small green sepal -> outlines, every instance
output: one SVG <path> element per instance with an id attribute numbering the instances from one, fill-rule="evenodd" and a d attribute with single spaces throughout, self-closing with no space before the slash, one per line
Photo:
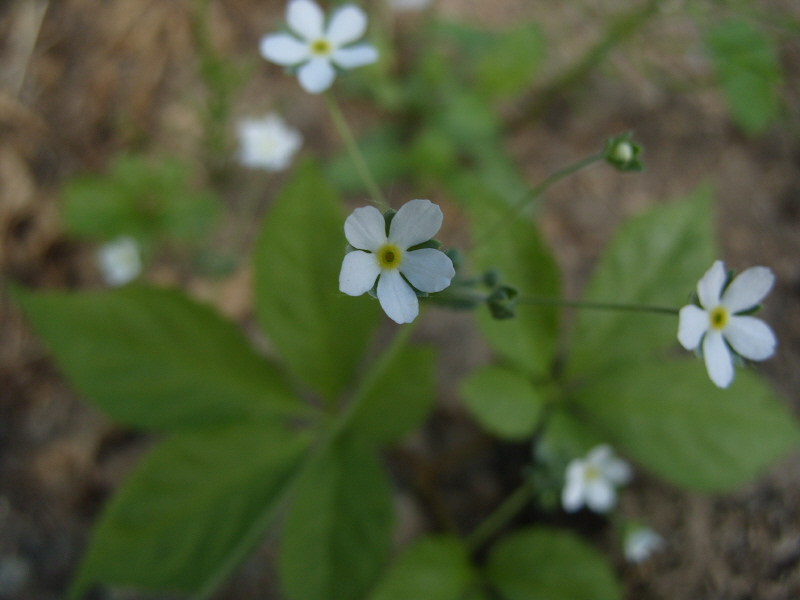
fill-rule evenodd
<path id="1" fill-rule="evenodd" d="M 511 286 L 505 285 L 501 285 L 496 287 L 486 300 L 488 308 L 493 318 L 499 320 L 505 320 L 513 318 L 516 316 L 515 310 L 517 302 L 518 290 Z"/>
<path id="2" fill-rule="evenodd" d="M 603 152 L 604 159 L 612 166 L 619 171 L 624 172 L 641 172 L 643 169 L 643 165 L 639 159 L 642 148 L 632 140 L 632 132 L 627 132 L 608 139 Z"/>

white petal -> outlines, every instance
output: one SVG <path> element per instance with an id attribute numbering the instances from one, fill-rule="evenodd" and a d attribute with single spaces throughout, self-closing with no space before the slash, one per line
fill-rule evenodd
<path id="1" fill-rule="evenodd" d="M 385 232 L 385 219 L 378 209 L 373 206 L 365 206 L 354 210 L 352 214 L 347 217 L 344 227 L 345 236 L 348 242 L 355 248 L 376 252 L 387 240 Z"/>
<path id="2" fill-rule="evenodd" d="M 632 471 L 630 465 L 625 461 L 619 458 L 611 457 L 604 462 L 602 468 L 603 475 L 611 482 L 616 485 L 623 485 L 629 482 L 632 476 Z"/>
<path id="3" fill-rule="evenodd" d="M 585 490 L 584 479 L 584 468 L 583 461 L 576 459 L 571 461 L 567 469 L 566 476 L 566 482 L 562 492 L 562 505 L 565 511 L 572 512 L 579 510 L 584 503 Z"/>
<path id="4" fill-rule="evenodd" d="M 421 291 L 431 293 L 440 291 L 449 286 L 455 272 L 451 259 L 442 252 L 432 248 L 424 248 L 404 253 L 403 259 L 400 270 L 414 287 Z"/>
<path id="5" fill-rule="evenodd" d="M 443 218 L 442 210 L 436 205 L 427 200 L 415 199 L 402 206 L 393 219 L 390 226 L 389 241 L 396 244 L 401 248 L 405 249 L 429 240 L 437 233 L 441 226 Z"/>
<path id="6" fill-rule="evenodd" d="M 718 260 L 712 266 L 705 274 L 698 283 L 697 290 L 701 306 L 707 310 L 711 310 L 720 304 L 720 296 L 726 277 L 726 273 L 723 262 Z"/>
<path id="7" fill-rule="evenodd" d="M 377 293 L 381 306 L 389 317 L 399 324 L 412 322 L 419 312 L 417 296 L 409 285 L 404 281 L 397 270 L 383 270 L 378 285 Z"/>
<path id="8" fill-rule="evenodd" d="M 745 358 L 752 360 L 764 360 L 770 357 L 774 352 L 776 344 L 776 339 L 770 327 L 762 320 L 749 316 L 731 316 L 727 325 L 723 331 L 723 335 L 738 354 Z"/>
<path id="9" fill-rule="evenodd" d="M 367 23 L 367 14 L 359 7 L 352 4 L 348 4 L 340 7 L 332 13 L 326 33 L 326 37 L 331 44 L 335 47 L 339 47 L 353 42 L 361 38 L 366 31 Z"/>
<path id="10" fill-rule="evenodd" d="M 679 317 L 679 321 L 678 340 L 683 347 L 688 350 L 694 350 L 699 344 L 703 336 L 708 329 L 709 325 L 709 317 L 706 311 L 694 305 L 687 305 L 680 310 Z"/>
<path id="11" fill-rule="evenodd" d="M 595 447 L 587 454 L 586 461 L 594 466 L 599 467 L 613 456 L 613 452 L 611 446 L 607 444 L 602 444 Z"/>
<path id="12" fill-rule="evenodd" d="M 731 283 L 725 291 L 722 297 L 722 304 L 733 314 L 749 309 L 757 305 L 770 291 L 774 283 L 774 275 L 768 267 L 752 267 L 739 274 Z"/>
<path id="13" fill-rule="evenodd" d="M 281 33 L 267 35 L 261 38 L 260 43 L 260 53 L 266 59 L 277 64 L 284 66 L 289 66 L 298 64 L 309 59 L 310 53 L 308 45 L 298 40 L 289 34 Z"/>
<path id="14" fill-rule="evenodd" d="M 585 493 L 587 506 L 592 510 L 598 513 L 606 513 L 613 507 L 616 501 L 616 493 L 614 488 L 607 480 L 601 479 L 595 479 L 587 484 Z"/>
<path id="15" fill-rule="evenodd" d="M 358 251 L 354 251 L 345 255 L 339 277 L 339 288 L 341 292 L 351 296 L 359 296 L 370 290 L 374 285 L 377 278 L 380 273 L 380 268 L 374 255 L 366 252 Z"/>
<path id="16" fill-rule="evenodd" d="M 706 367 L 710 378 L 714 384 L 721 388 L 727 388 L 733 380 L 734 370 L 729 349 L 726 345 L 722 335 L 719 331 L 711 330 L 706 333 L 703 343 L 703 351 Z"/>
<path id="17" fill-rule="evenodd" d="M 301 85 L 307 92 L 316 94 L 327 90 L 332 84 L 336 74 L 334 69 L 327 58 L 316 58 L 311 60 L 300 68 L 298 72 L 298 78 Z"/>
<path id="18" fill-rule="evenodd" d="M 314 41 L 322 37 L 323 32 L 324 14 L 322 10 L 316 3 L 309 0 L 291 0 L 288 5 L 286 17 L 289 27 L 308 41 Z"/>
<path id="19" fill-rule="evenodd" d="M 342 68 L 349 69 L 367 65 L 376 62 L 378 58 L 378 52 L 371 44 L 363 43 L 345 48 L 340 48 L 336 50 L 331 54 L 331 58 L 335 64 Z"/>

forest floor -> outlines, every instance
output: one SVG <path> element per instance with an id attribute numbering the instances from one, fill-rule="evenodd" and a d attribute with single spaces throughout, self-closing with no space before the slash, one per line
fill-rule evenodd
<path id="1" fill-rule="evenodd" d="M 546 196 L 540 222 L 563 270 L 566 296 L 576 298 L 603 247 L 621 221 L 653 204 L 684 196 L 705 182 L 713 187 L 722 258 L 731 269 L 768 264 L 778 277 L 763 314 L 779 336 L 779 353 L 758 367 L 800 418 L 800 40 L 781 47 L 787 118 L 758 138 L 747 138 L 732 124 L 719 89 L 708 84 L 710 69 L 695 25 L 680 0 L 663 3 L 662 11 L 616 49 L 575 88 L 553 101 L 537 121 L 519 121 L 506 146 L 532 185 L 559 168 L 596 151 L 608 136 L 631 129 L 644 147 L 645 173 L 623 175 L 603 166 L 588 169 L 555 186 Z M 39 288 L 96 288 L 101 285 L 90 247 L 67 238 L 59 213 L 62 184 L 75 173 L 103 171 L 112 155 L 130 148 L 195 157 L 202 129 L 195 110 L 203 97 L 189 0 L 30 0 L 0 4 L 0 275 Z M 51 600 L 60 598 L 80 558 L 92 524 L 106 500 L 151 442 L 146 436 L 117 427 L 69 388 L 6 294 L 0 295 L 0 598 Z M 627 565 L 605 519 L 586 515 L 568 522 L 611 553 L 629 600 L 788 600 L 800 597 L 800 455 L 797 451 L 743 489 L 717 497 L 686 493 L 641 472 L 620 497 L 624 517 L 646 522 L 665 538 L 665 548 L 642 566 Z M 516 485 L 527 448 L 493 443 L 472 424 L 456 397 L 457 381 L 492 357 L 467 314 L 427 311 L 415 336 L 440 346 L 438 407 L 427 426 L 386 457 L 398 482 L 398 545 L 434 525 L 430 509 L 406 482 L 413 462 L 442 491 L 441 499 L 464 529 L 472 527 Z M 283 20 L 282 0 L 214 0 L 213 42 L 219 51 L 250 65 L 252 75 L 234 104 L 235 117 L 259 115 L 276 108 L 305 135 L 306 151 L 329 156 L 339 145 L 320 98 L 298 93 L 296 82 L 257 57 L 257 40 Z M 600 36 L 611 17 L 631 6 L 618 0 L 558 3 L 523 0 L 441 0 L 436 10 L 444 16 L 497 28 L 526 19 L 538 20 L 548 39 L 545 83 L 580 57 Z M 225 280 L 210 281 L 162 263 L 146 275 L 154 284 L 179 284 L 247 328 L 253 328 L 249 270 L 246 264 Z M 272 570 L 275 545 L 268 539 L 215 596 L 216 600 L 280 599 Z M 467 242 L 457 206 L 445 197 L 436 198 L 451 219 L 440 237 L 450 246 Z M 762 3 L 768 10 L 793 11 L 800 21 L 800 8 L 788 0 Z M 358 104 L 343 104 L 355 124 L 370 119 Z M 236 238 L 235 222 L 219 233 L 219 245 Z M 268 184 L 278 190 L 285 175 L 277 175 Z M 505 117 L 513 118 L 517 106 L 508 106 Z"/>

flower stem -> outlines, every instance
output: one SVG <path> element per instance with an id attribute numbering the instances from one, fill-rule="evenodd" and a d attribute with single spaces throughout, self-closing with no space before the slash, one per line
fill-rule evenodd
<path id="1" fill-rule="evenodd" d="M 650 312 L 654 313 L 678 315 L 681 310 L 676 308 L 646 305 L 583 301 L 574 301 L 558 298 L 534 296 L 525 296 L 518 299 L 519 303 L 538 305 L 553 305 L 573 308 L 599 310 L 609 310 L 639 312 Z"/>
<path id="2" fill-rule="evenodd" d="M 338 131 L 355 166 L 359 176 L 368 192 L 372 196 L 371 200 L 383 211 L 389 210 L 389 206 L 379 187 L 376 183 L 358 146 L 354 136 L 333 94 L 329 92 L 325 96 L 325 102 L 335 126 Z"/>
<path id="3" fill-rule="evenodd" d="M 529 501 L 533 495 L 533 486 L 526 480 L 492 513 L 479 525 L 469 535 L 466 539 L 466 545 L 472 551 L 479 549 L 482 545 L 503 528 Z"/>
<path id="4" fill-rule="evenodd" d="M 473 245 L 473 249 L 479 246 L 495 234 L 510 219 L 517 216 L 522 210 L 527 205 L 541 195 L 552 186 L 559 181 L 592 164 L 604 160 L 604 156 L 601 152 L 584 158 L 553 173 L 540 183 L 526 192 L 513 204 L 508 208 L 505 216 L 476 240 Z"/>

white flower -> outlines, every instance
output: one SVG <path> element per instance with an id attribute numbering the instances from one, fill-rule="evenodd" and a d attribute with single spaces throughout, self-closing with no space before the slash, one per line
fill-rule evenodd
<path id="1" fill-rule="evenodd" d="M 99 267 L 104 279 L 108 285 L 116 287 L 126 284 L 137 277 L 142 270 L 142 266 L 138 244 L 132 237 L 121 237 L 104 245 L 99 249 L 97 257 Z"/>
<path id="2" fill-rule="evenodd" d="M 420 11 L 430 6 L 432 0 L 387 0 L 392 9 L 399 11 Z"/>
<path id="3" fill-rule="evenodd" d="M 580 509 L 584 504 L 594 511 L 600 513 L 604 513 L 611 509 L 616 502 L 616 486 L 627 483 L 631 476 L 630 466 L 625 461 L 614 456 L 612 449 L 609 445 L 604 444 L 596 447 L 589 452 L 585 459 L 575 459 L 570 462 L 566 471 L 566 482 L 562 492 L 562 504 L 564 509 L 569 512 L 574 512 Z"/>
<path id="4" fill-rule="evenodd" d="M 442 252 L 433 248 L 408 249 L 431 239 L 441 227 L 443 217 L 441 209 L 430 201 L 417 199 L 408 202 L 393 216 L 387 237 L 384 216 L 373 206 L 358 208 L 346 220 L 344 228 L 347 240 L 356 250 L 345 255 L 339 278 L 340 291 L 351 296 L 359 296 L 372 289 L 378 276 L 377 296 L 386 314 L 397 323 L 410 323 L 419 313 L 417 296 L 411 285 L 420 291 L 429 293 L 438 292 L 448 287 L 455 273 L 451 259 Z"/>
<path id="5" fill-rule="evenodd" d="M 238 126 L 241 147 L 240 158 L 243 165 L 254 168 L 261 168 L 271 171 L 279 171 L 288 167 L 294 155 L 302 144 L 303 139 L 301 134 L 295 129 L 288 126 L 278 114 L 272 113 L 261 119 L 243 119 Z"/>
<path id="6" fill-rule="evenodd" d="M 281 33 L 266 35 L 260 40 L 260 52 L 264 58 L 282 66 L 299 67 L 297 74 L 301 86 L 310 93 L 321 93 L 330 87 L 336 75 L 335 66 L 345 70 L 374 63 L 378 57 L 378 51 L 369 43 L 350 45 L 364 35 L 367 25 L 367 17 L 364 11 L 354 4 L 343 5 L 334 11 L 325 28 L 325 17 L 320 7 L 311 0 L 291 0 L 287 6 L 286 19 L 289 27 L 296 35 Z"/>
<path id="7" fill-rule="evenodd" d="M 643 562 L 649 558 L 653 553 L 661 549 L 664 545 L 664 540 L 658 533 L 647 527 L 637 526 L 627 532 L 624 541 L 624 556 L 628 562 L 638 564 Z"/>
<path id="8" fill-rule="evenodd" d="M 702 345 L 702 352 L 708 373 L 713 383 L 721 388 L 727 388 L 734 378 L 733 356 L 730 348 L 742 357 L 752 360 L 765 360 L 773 354 L 776 344 L 775 336 L 767 324 L 755 317 L 739 314 L 757 306 L 773 286 L 774 276 L 768 267 L 753 267 L 741 272 L 726 288 L 727 275 L 722 261 L 716 261 L 698 283 L 697 290 L 700 306 L 688 305 L 680 309 L 678 339 L 682 346 L 688 350 L 694 350 Z"/>

